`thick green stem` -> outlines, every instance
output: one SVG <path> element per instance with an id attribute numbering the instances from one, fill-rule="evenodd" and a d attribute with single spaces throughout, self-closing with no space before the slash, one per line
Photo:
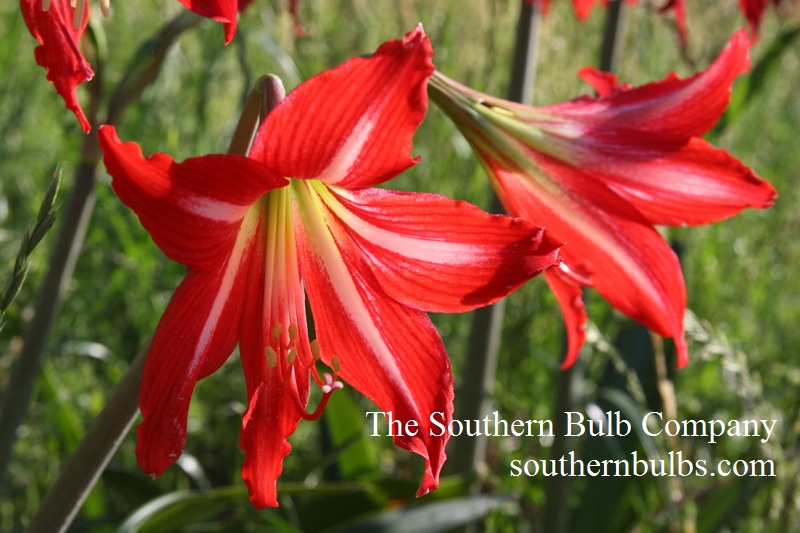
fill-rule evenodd
<path id="1" fill-rule="evenodd" d="M 143 366 L 149 347 L 149 341 L 141 350 L 115 388 L 102 411 L 93 422 L 56 481 L 49 490 L 37 511 L 32 518 L 26 533 L 60 533 L 66 530 L 75 518 L 86 498 L 125 437 L 138 414 L 138 396 Z"/>
<path id="2" fill-rule="evenodd" d="M 490 413 L 506 302 L 502 300 L 491 306 L 477 310 L 473 314 L 471 331 L 456 408 L 458 419 L 481 419 Z M 510 100 L 528 104 L 532 103 L 537 59 L 537 46 L 541 17 L 538 7 L 521 2 L 508 96 Z M 476 471 L 484 460 L 488 441 L 486 436 L 482 437 L 454 439 L 448 454 L 447 472 L 468 475 Z M 503 208 L 496 195 L 493 194 L 491 212 L 502 212 Z"/>
<path id="3" fill-rule="evenodd" d="M 611 0 L 608 6 L 606 16 L 606 22 L 600 54 L 598 66 L 600 70 L 610 72 L 617 72 L 625 27 L 625 10 L 623 4 L 625 0 Z"/>
<path id="4" fill-rule="evenodd" d="M 559 372 L 556 381 L 556 392 L 553 415 L 555 436 L 551 449 L 551 458 L 558 459 L 573 450 L 573 444 L 566 434 L 566 424 L 565 413 L 576 410 L 578 405 L 582 402 L 584 364 L 579 360 L 569 369 Z M 607 9 L 605 26 L 599 60 L 599 69 L 611 72 L 617 70 L 624 31 L 624 17 L 623 0 L 611 0 Z M 570 477 L 556 476 L 548 479 L 546 492 L 547 496 L 544 512 L 544 530 L 551 532 L 560 533 L 569 530 L 569 513 L 568 498 L 571 487 Z M 566 353 L 566 338 L 563 352 Z M 584 302 L 587 297 L 584 292 Z"/>

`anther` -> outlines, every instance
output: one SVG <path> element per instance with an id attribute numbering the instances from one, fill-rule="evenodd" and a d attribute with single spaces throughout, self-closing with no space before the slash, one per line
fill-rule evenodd
<path id="1" fill-rule="evenodd" d="M 321 355 L 321 348 L 318 341 L 316 339 L 312 341 L 310 346 L 311 348 L 312 355 L 314 360 L 317 361 L 320 359 Z"/>
<path id="2" fill-rule="evenodd" d="M 277 323 L 276 323 L 272 330 L 271 335 L 272 339 L 277 340 L 280 336 L 283 330 L 283 325 L 279 322 Z"/>
<path id="3" fill-rule="evenodd" d="M 51 4 L 51 0 L 43 0 L 42 3 L 42 10 L 44 11 L 48 11 L 50 8 Z"/>
<path id="4" fill-rule="evenodd" d="M 332 359 L 331 363 L 331 367 L 335 374 L 338 373 L 341 369 L 341 365 L 338 356 L 333 356 Z"/>
<path id="5" fill-rule="evenodd" d="M 271 346 L 267 346 L 265 350 L 266 357 L 269 368 L 273 368 L 277 367 L 278 361 L 278 357 L 276 352 Z"/>
<path id="6" fill-rule="evenodd" d="M 86 7 L 86 0 L 77 0 L 76 4 L 73 4 L 75 8 L 74 17 L 73 23 L 74 29 L 78 30 L 80 27 Z"/>
<path id="7" fill-rule="evenodd" d="M 110 0 L 100 0 L 100 6 L 103 17 L 108 18 L 110 10 Z"/>
<path id="8" fill-rule="evenodd" d="M 290 323 L 288 329 L 288 333 L 290 340 L 294 340 L 297 338 L 298 334 L 298 329 L 296 324 L 294 323 Z"/>
<path id="9" fill-rule="evenodd" d="M 289 349 L 287 356 L 287 362 L 290 366 L 291 365 L 293 364 L 297 356 L 298 352 L 296 348 L 294 347 L 293 347 Z"/>

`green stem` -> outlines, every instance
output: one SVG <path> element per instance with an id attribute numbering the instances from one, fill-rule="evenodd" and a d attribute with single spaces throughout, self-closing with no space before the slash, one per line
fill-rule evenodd
<path id="1" fill-rule="evenodd" d="M 149 340 L 136 357 L 107 400 L 105 407 L 93 422 L 56 481 L 51 487 L 32 518 L 26 533 L 60 533 L 66 530 L 75 518 L 85 500 L 131 427 L 138 413 L 138 396 L 144 363 L 149 347 Z"/>
<path id="2" fill-rule="evenodd" d="M 577 406 L 582 402 L 584 365 L 580 359 L 572 367 L 564 371 L 559 371 L 556 380 L 556 392 L 554 404 L 554 439 L 551 449 L 551 458 L 558 459 L 573 450 L 573 444 L 566 435 L 566 424 L 565 413 L 576 410 Z M 605 26 L 599 60 L 599 68 L 604 71 L 612 72 L 617 70 L 624 29 L 624 17 L 623 0 L 611 0 L 607 9 Z M 547 499 L 544 510 L 544 530 L 559 533 L 569 530 L 569 508 L 568 503 L 571 481 L 567 476 L 557 476 L 549 478 L 546 488 Z M 566 338 L 562 352 L 566 353 Z M 588 294 L 584 293 L 584 303 Z"/>
<path id="3" fill-rule="evenodd" d="M 505 310 L 505 299 L 491 306 L 476 310 L 473 314 L 471 331 L 456 408 L 456 412 L 461 419 L 481 419 L 490 413 Z M 531 5 L 521 2 L 508 96 L 512 100 L 527 104 L 532 103 L 537 59 L 537 46 L 541 15 L 535 3 Z M 484 460 L 488 439 L 483 437 L 454 439 L 448 454 L 447 472 L 455 474 L 470 475 L 476 471 Z M 503 208 L 496 195 L 492 193 L 492 212 L 502 212 Z"/>
<path id="4" fill-rule="evenodd" d="M 61 218 L 59 234 L 50 258 L 48 271 L 40 288 L 35 305 L 35 313 L 25 332 L 23 347 L 13 369 L 0 406 L 0 488 L 3 487 L 18 429 L 26 414 L 41 367 L 42 360 L 48 337 L 61 303 L 61 296 L 74 271 L 75 264 L 82 248 L 87 228 L 96 200 L 94 189 L 101 154 L 95 130 L 85 137 L 81 152 L 81 162 L 76 169 L 75 178 L 67 208 Z M 200 18 L 192 14 L 179 16 L 165 26 L 150 40 L 141 47 L 130 64 L 126 74 L 109 100 L 106 123 L 114 124 L 126 109 L 156 77 L 163 63 L 167 51 L 181 33 L 197 24 Z M 91 124 L 97 124 L 97 110 L 101 99 L 103 62 L 97 65 L 98 76 L 87 85 L 90 95 L 89 112 Z"/>
<path id="5" fill-rule="evenodd" d="M 610 0 L 606 14 L 606 23 L 601 48 L 598 66 L 600 70 L 608 72 L 617 72 L 619 63 L 620 51 L 622 47 L 622 40 L 624 36 L 625 24 L 625 10 L 623 4 L 625 0 Z"/>

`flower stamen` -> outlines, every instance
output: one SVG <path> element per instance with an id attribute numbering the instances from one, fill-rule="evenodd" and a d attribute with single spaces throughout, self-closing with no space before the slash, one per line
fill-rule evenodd
<path id="1" fill-rule="evenodd" d="M 308 413 L 306 409 L 302 404 L 300 400 L 295 381 L 290 378 L 290 385 L 292 389 L 290 396 L 293 398 L 293 402 L 298 413 L 304 420 L 311 421 L 315 421 L 320 417 L 326 406 L 334 390 L 343 388 L 343 384 L 328 373 L 325 373 L 325 384 L 321 386 L 323 394 L 317 407 L 312 413 Z"/>
<path id="2" fill-rule="evenodd" d="M 267 364 L 269 368 L 273 369 L 277 367 L 278 363 L 278 357 L 277 353 L 271 346 L 267 346 L 265 350 L 265 355 L 267 360 Z"/>
<path id="3" fill-rule="evenodd" d="M 87 0 L 77 0 L 77 3 L 73 0 L 71 3 L 73 7 L 75 7 L 73 23 L 74 30 L 79 30 L 82 21 L 84 12 L 87 8 Z"/>

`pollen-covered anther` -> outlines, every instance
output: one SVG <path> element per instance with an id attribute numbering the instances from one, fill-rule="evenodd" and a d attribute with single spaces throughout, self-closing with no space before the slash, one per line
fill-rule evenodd
<path id="1" fill-rule="evenodd" d="M 72 6 L 75 7 L 74 18 L 73 23 L 74 29 L 79 30 L 83 17 L 84 12 L 87 8 L 87 0 L 78 0 L 71 2 Z"/>
<path id="2" fill-rule="evenodd" d="M 283 330 L 283 325 L 279 322 L 274 325 L 271 334 L 272 339 L 275 340 L 279 339 Z"/>
<path id="3" fill-rule="evenodd" d="M 319 361 L 321 356 L 321 348 L 319 343 L 316 339 L 311 342 L 310 346 L 312 354 L 314 361 Z"/>
<path id="4" fill-rule="evenodd" d="M 42 0 L 42 10 L 44 11 L 48 11 L 50 8 L 51 4 L 51 0 Z"/>
<path id="5" fill-rule="evenodd" d="M 276 368 L 278 363 L 278 357 L 277 353 L 271 346 L 267 346 L 265 350 L 265 354 L 267 362 L 269 368 Z"/>
<path id="6" fill-rule="evenodd" d="M 290 366 L 291 365 L 295 362 L 298 352 L 296 347 L 293 347 L 289 349 L 287 356 L 287 362 Z"/>
<path id="7" fill-rule="evenodd" d="M 294 323 L 290 323 L 288 329 L 288 334 L 291 341 L 294 341 L 298 336 L 298 328 L 296 324 Z"/>
<path id="8" fill-rule="evenodd" d="M 100 6 L 102 15 L 107 18 L 109 16 L 110 8 L 110 0 L 100 0 Z"/>

